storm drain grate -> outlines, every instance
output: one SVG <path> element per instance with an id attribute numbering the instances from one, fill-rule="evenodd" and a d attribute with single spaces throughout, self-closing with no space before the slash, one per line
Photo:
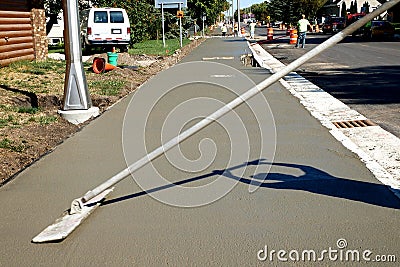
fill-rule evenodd
<path id="1" fill-rule="evenodd" d="M 337 128 L 348 128 L 363 127 L 372 126 L 376 126 L 376 124 L 369 120 L 356 120 L 352 121 L 348 121 L 332 122 Z"/>

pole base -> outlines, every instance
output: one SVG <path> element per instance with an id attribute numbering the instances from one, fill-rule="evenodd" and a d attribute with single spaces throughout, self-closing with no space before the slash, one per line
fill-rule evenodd
<path id="1" fill-rule="evenodd" d="M 61 116 L 62 117 L 71 123 L 76 125 L 84 122 L 88 120 L 93 117 L 97 117 L 100 113 L 98 107 L 92 107 L 87 110 L 59 110 L 58 112 Z"/>

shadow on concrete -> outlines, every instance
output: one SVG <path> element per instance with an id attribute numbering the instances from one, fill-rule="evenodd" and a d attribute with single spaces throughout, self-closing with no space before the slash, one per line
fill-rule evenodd
<path id="1" fill-rule="evenodd" d="M 151 189 L 147 191 L 143 191 L 113 199 L 103 202 L 102 205 L 107 205 L 135 198 L 176 186 L 185 184 L 219 175 L 236 180 L 241 183 L 250 184 L 257 186 L 261 189 L 290 190 L 296 190 L 326 196 L 349 200 L 387 208 L 400 209 L 400 201 L 385 185 L 378 183 L 373 183 L 347 179 L 333 176 L 326 172 L 310 166 L 288 163 L 268 162 L 264 159 L 248 162 L 223 170 L 215 170 L 210 173 Z M 259 173 L 249 177 L 240 177 L 236 176 L 231 172 L 237 169 L 241 169 L 252 165 L 268 165 L 274 167 L 282 167 L 296 169 L 303 172 L 301 176 L 296 176 L 277 172 Z"/>
<path id="2" fill-rule="evenodd" d="M 223 41 L 226 42 L 246 42 L 246 39 L 243 37 L 230 37 L 228 38 L 223 38 Z"/>
<path id="3" fill-rule="evenodd" d="M 237 177 L 231 174 L 226 177 L 238 180 L 243 183 L 256 185 L 262 188 L 267 188 L 281 190 L 296 190 L 308 192 L 316 194 L 365 203 L 378 206 L 396 209 L 400 209 L 400 200 L 389 190 L 387 186 L 379 183 L 372 183 L 336 177 L 316 168 L 309 166 L 290 163 L 277 163 L 279 162 L 269 163 L 263 160 L 258 164 L 263 164 L 301 170 L 304 174 L 299 176 L 295 176 L 286 174 L 272 172 L 255 174 L 249 178 Z"/>

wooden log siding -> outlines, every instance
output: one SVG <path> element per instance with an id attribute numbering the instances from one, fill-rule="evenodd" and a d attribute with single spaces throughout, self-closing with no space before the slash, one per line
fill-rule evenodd
<path id="1" fill-rule="evenodd" d="M 1 0 L 0 3 L 0 10 L 9 11 L 29 11 L 30 9 L 30 1 L 24 0 Z"/>
<path id="2" fill-rule="evenodd" d="M 0 0 L 0 66 L 4 66 L 12 62 L 20 60 L 43 60 L 47 58 L 47 41 L 45 27 L 45 13 L 42 0 Z"/>
<path id="3" fill-rule="evenodd" d="M 33 33 L 31 18 L 31 13 L 26 11 L 12 11 L 0 10 L 0 66 L 3 66 L 19 60 L 33 60 L 35 57 Z M 11 1 L 1 1 L 2 5 L 0 7 L 4 9 L 4 2 L 9 2 L 9 8 L 14 8 L 16 5 L 11 5 Z M 19 6 L 18 10 L 27 9 L 27 6 L 23 7 Z M 13 1 L 13 3 L 20 4 L 20 1 Z"/>

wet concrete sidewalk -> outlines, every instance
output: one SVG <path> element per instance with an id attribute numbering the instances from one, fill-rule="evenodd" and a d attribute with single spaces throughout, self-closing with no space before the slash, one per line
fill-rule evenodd
<path id="1" fill-rule="evenodd" d="M 302 251 L 316 250 L 317 265 L 341 265 L 343 260 L 329 258 L 323 251 L 330 248 L 344 252 L 348 250 L 371 251 L 370 260 L 376 255 L 400 255 L 398 227 L 400 202 L 389 189 L 378 181 L 357 157 L 334 138 L 281 84 L 277 83 L 235 110 L 233 115 L 213 124 L 182 144 L 180 149 L 188 160 L 182 162 L 176 149 L 167 157 L 161 157 L 135 174 L 135 179 L 128 178 L 119 184 L 108 200 L 63 242 L 50 244 L 31 244 L 31 239 L 69 207 L 71 201 L 126 167 L 126 160 L 131 163 L 196 121 L 248 89 L 270 75 L 265 69 L 244 66 L 240 61 L 240 56 L 250 53 L 246 40 L 231 37 L 208 39 L 189 55 L 177 66 L 161 73 L 142 86 L 137 93 L 122 100 L 52 152 L 24 171 L 15 179 L 0 189 L 0 211 L 2 218 L 0 226 L 1 250 L 0 266 L 149 266 L 182 265 L 243 266 L 283 262 L 271 250 L 298 251 L 300 256 L 297 260 L 294 252 L 288 261 L 297 266 L 310 264 L 313 259 L 301 261 Z M 346 261 L 346 265 L 358 266 L 367 259 L 361 257 L 360 261 Z M 165 129 L 171 119 L 173 127 L 163 135 Z M 249 194 L 250 184 L 259 189 Z M 159 176 L 165 179 L 160 182 L 154 181 Z M 146 193 L 137 183 L 148 189 Z"/>

